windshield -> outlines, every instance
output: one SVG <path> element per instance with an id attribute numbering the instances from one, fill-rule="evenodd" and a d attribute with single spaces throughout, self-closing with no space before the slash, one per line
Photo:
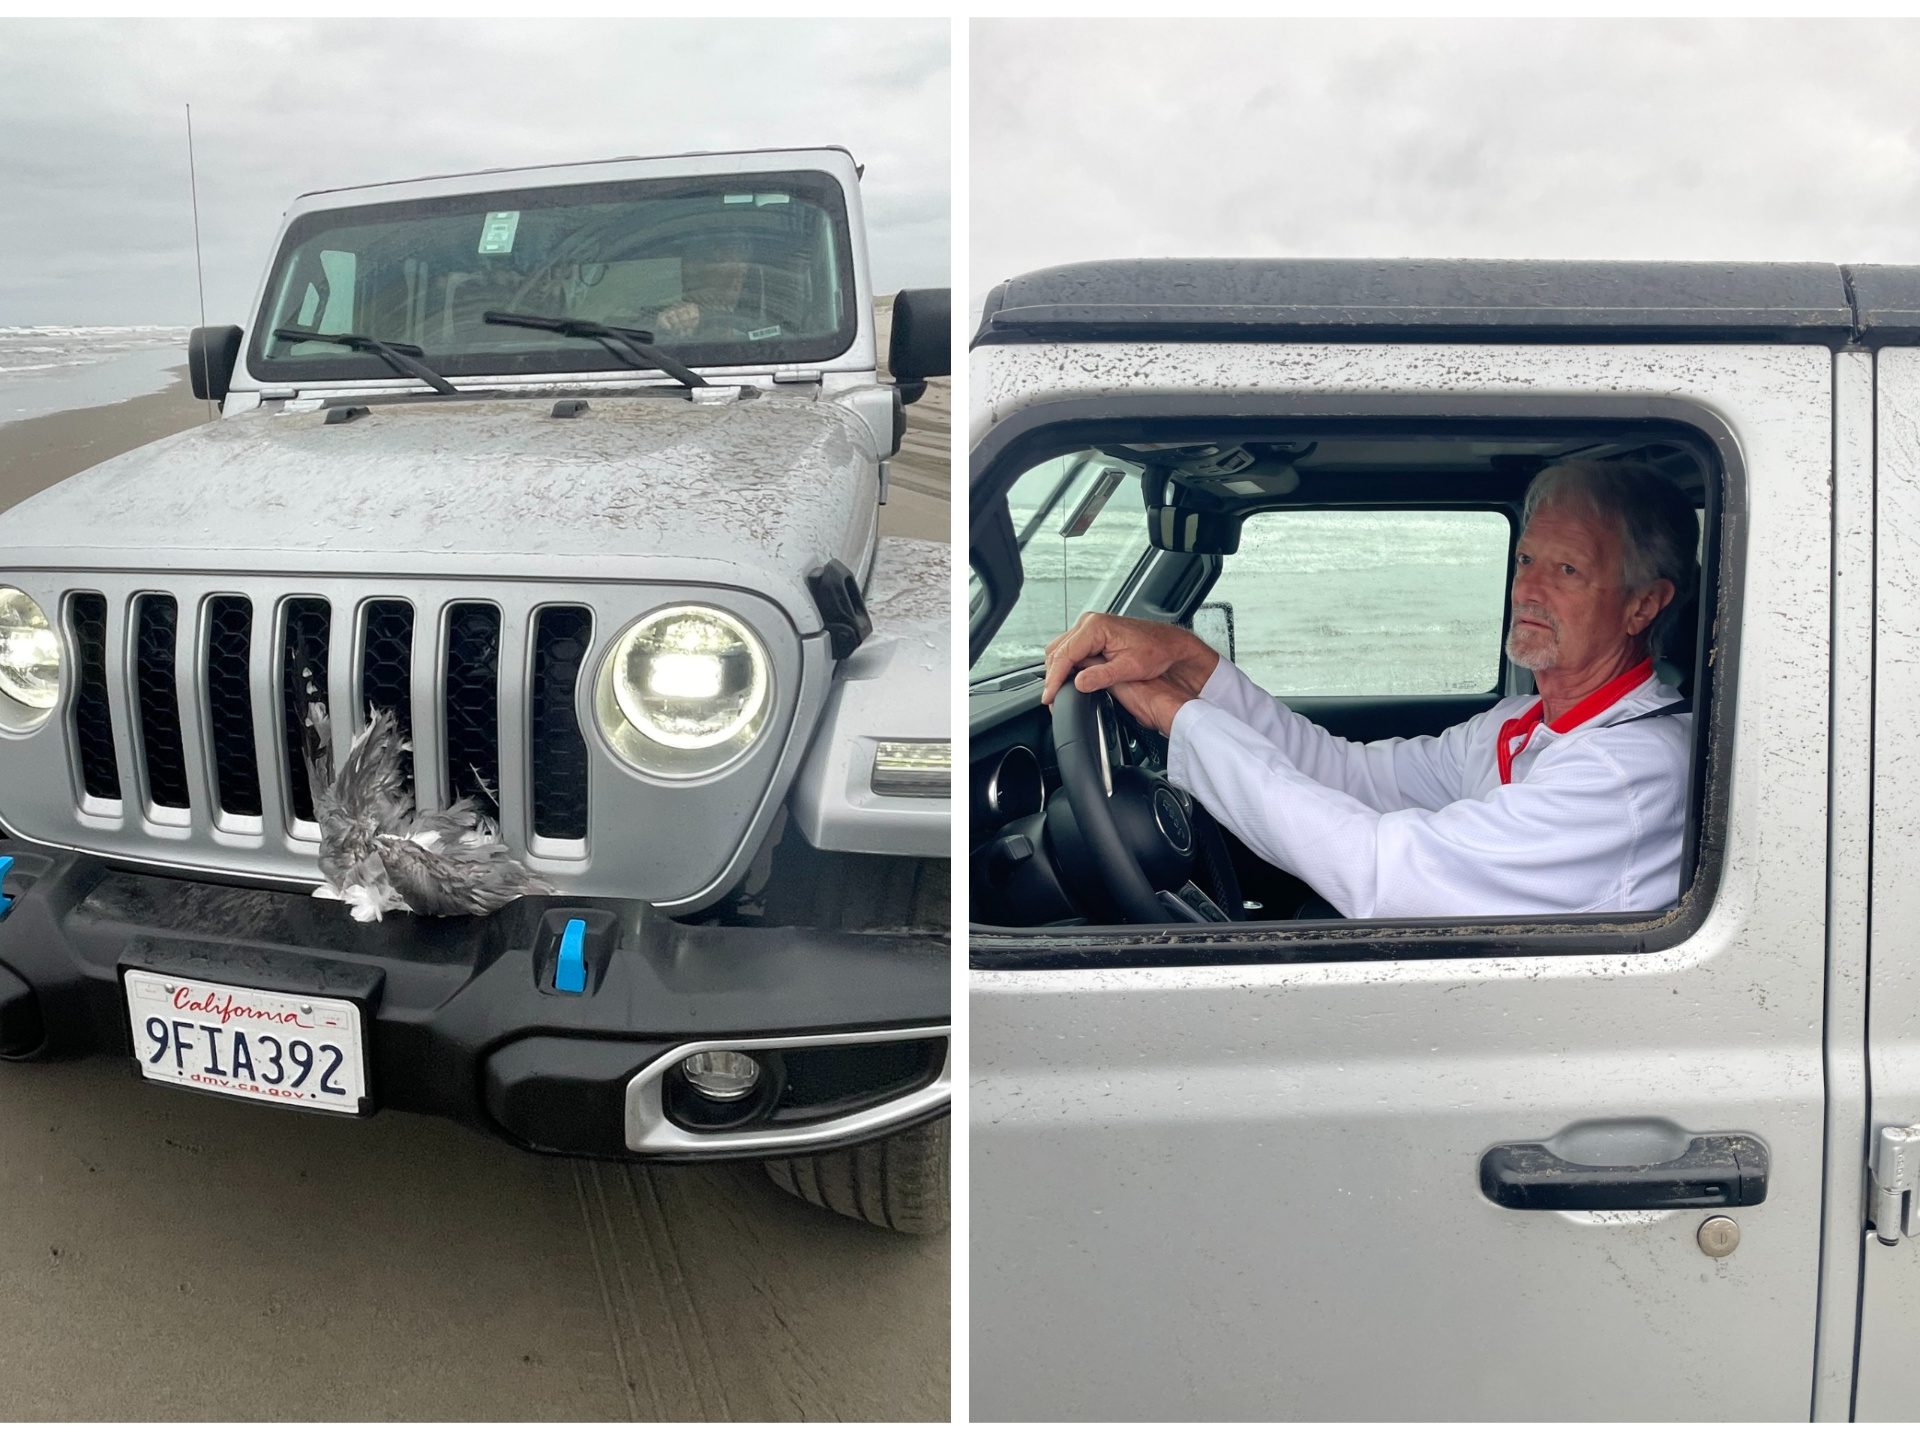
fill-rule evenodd
<path id="1" fill-rule="evenodd" d="M 1085 451 L 1049 460 L 1020 475 L 1007 494 L 1009 513 L 1020 547 L 1023 583 L 1014 607 L 969 673 L 976 682 L 1041 663 L 1046 644 L 1071 626 L 1083 612 L 1111 604 L 1149 544 L 1139 468 L 1095 452 Z"/>
<path id="2" fill-rule="evenodd" d="M 276 328 L 371 337 L 389 345 L 417 345 L 423 362 L 439 375 L 511 375 L 620 369 L 624 364 L 593 338 L 487 323 L 486 312 L 513 312 L 652 332 L 657 347 L 690 366 L 818 363 L 843 354 L 855 337 L 854 289 L 844 196 L 833 177 L 812 171 L 505 191 L 314 212 L 292 223 L 271 272 L 263 313 L 252 333 L 249 368 L 259 378 L 287 380 L 376 379 L 394 373 L 379 357 L 317 340 L 277 338 Z"/>

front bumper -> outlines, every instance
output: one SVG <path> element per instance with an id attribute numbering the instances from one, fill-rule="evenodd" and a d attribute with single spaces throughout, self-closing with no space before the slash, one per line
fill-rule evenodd
<path id="1" fill-rule="evenodd" d="M 638 902 L 529 897 L 484 920 L 391 916 L 378 925 L 353 922 L 343 906 L 304 895 L 151 875 L 44 846 L 0 838 L 0 853 L 16 860 L 3 887 L 12 904 L 0 921 L 0 1058 L 27 1059 L 134 1053 L 120 974 L 130 967 L 209 982 L 352 1000 L 363 1012 L 370 1105 L 455 1118 L 533 1151 L 596 1158 L 722 1159 L 807 1153 L 871 1139 L 945 1113 L 949 1100 L 949 939 L 943 935 L 683 925 Z M 745 1125 L 723 1129 L 677 1110 L 671 1082 L 679 1057 L 701 1048 L 749 1049 L 780 1068 L 781 1096 Z M 567 919 L 588 920 L 587 984 L 580 994 L 554 988 L 554 952 Z"/>

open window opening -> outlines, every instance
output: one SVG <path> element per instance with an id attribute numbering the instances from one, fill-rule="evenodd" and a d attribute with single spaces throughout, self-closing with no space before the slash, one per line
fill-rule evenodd
<path id="1" fill-rule="evenodd" d="M 1287 954 L 1352 952 L 1376 957 L 1596 950 L 1661 946 L 1694 929 L 1712 899 L 1725 806 L 1716 802 L 1716 676 L 1730 671 L 1717 615 L 1728 612 L 1721 558 L 1731 484 L 1724 454 L 1702 430 L 1682 423 L 1533 418 L 1525 420 L 1218 423 L 1194 419 L 1063 424 L 1031 432 L 995 461 L 1006 508 L 991 515 L 1019 561 L 1017 591 L 1009 596 L 1007 555 L 975 554 L 975 659 L 972 668 L 971 911 L 977 930 L 1014 932 L 1003 953 L 988 946 L 984 964 L 1018 964 L 1017 936 L 1043 930 L 1125 940 L 1102 845 L 1075 813 L 1052 714 L 1040 703 L 1045 644 L 1090 610 L 1184 625 L 1295 713 L 1350 742 L 1442 734 L 1534 693 L 1533 674 L 1506 656 L 1524 497 L 1540 471 L 1575 460 L 1648 466 L 1687 499 L 1698 525 L 1696 584 L 1660 616 L 1653 663 L 1686 722 L 1686 819 L 1677 899 L 1659 908 L 1578 913 L 1459 913 L 1346 918 L 1176 787 L 1180 813 L 1163 813 L 1169 741 L 1111 705 L 1097 719 L 1100 784 L 1138 792 L 1135 814 L 1114 817 L 1168 915 L 1160 938 L 1267 939 Z M 1028 963 L 1134 963 L 1050 943 Z M 1167 832 L 1188 840 L 1186 857 L 1168 856 Z"/>

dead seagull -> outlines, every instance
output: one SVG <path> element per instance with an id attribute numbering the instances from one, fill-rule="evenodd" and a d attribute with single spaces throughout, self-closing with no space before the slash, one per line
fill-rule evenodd
<path id="1" fill-rule="evenodd" d="M 440 916 L 490 914 L 521 895 L 553 893 L 553 887 L 512 855 L 493 822 L 470 796 L 443 810 L 415 811 L 413 796 L 404 779 L 400 757 L 408 749 L 391 711 L 373 710 L 367 726 L 355 736 L 336 774 L 332 761 L 328 712 L 323 704 L 311 702 L 306 717 L 306 762 L 316 821 L 321 832 L 319 866 L 326 880 L 313 894 L 348 904 L 356 921 L 378 921 L 390 910 Z"/>

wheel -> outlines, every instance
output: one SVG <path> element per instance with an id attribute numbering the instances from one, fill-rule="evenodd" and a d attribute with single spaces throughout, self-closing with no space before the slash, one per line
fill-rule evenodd
<path id="1" fill-rule="evenodd" d="M 910 1234 L 938 1233 L 949 1225 L 949 1117 L 943 1118 L 858 1147 L 763 1162 L 770 1177 L 778 1186 L 805 1201 L 879 1227 Z"/>

